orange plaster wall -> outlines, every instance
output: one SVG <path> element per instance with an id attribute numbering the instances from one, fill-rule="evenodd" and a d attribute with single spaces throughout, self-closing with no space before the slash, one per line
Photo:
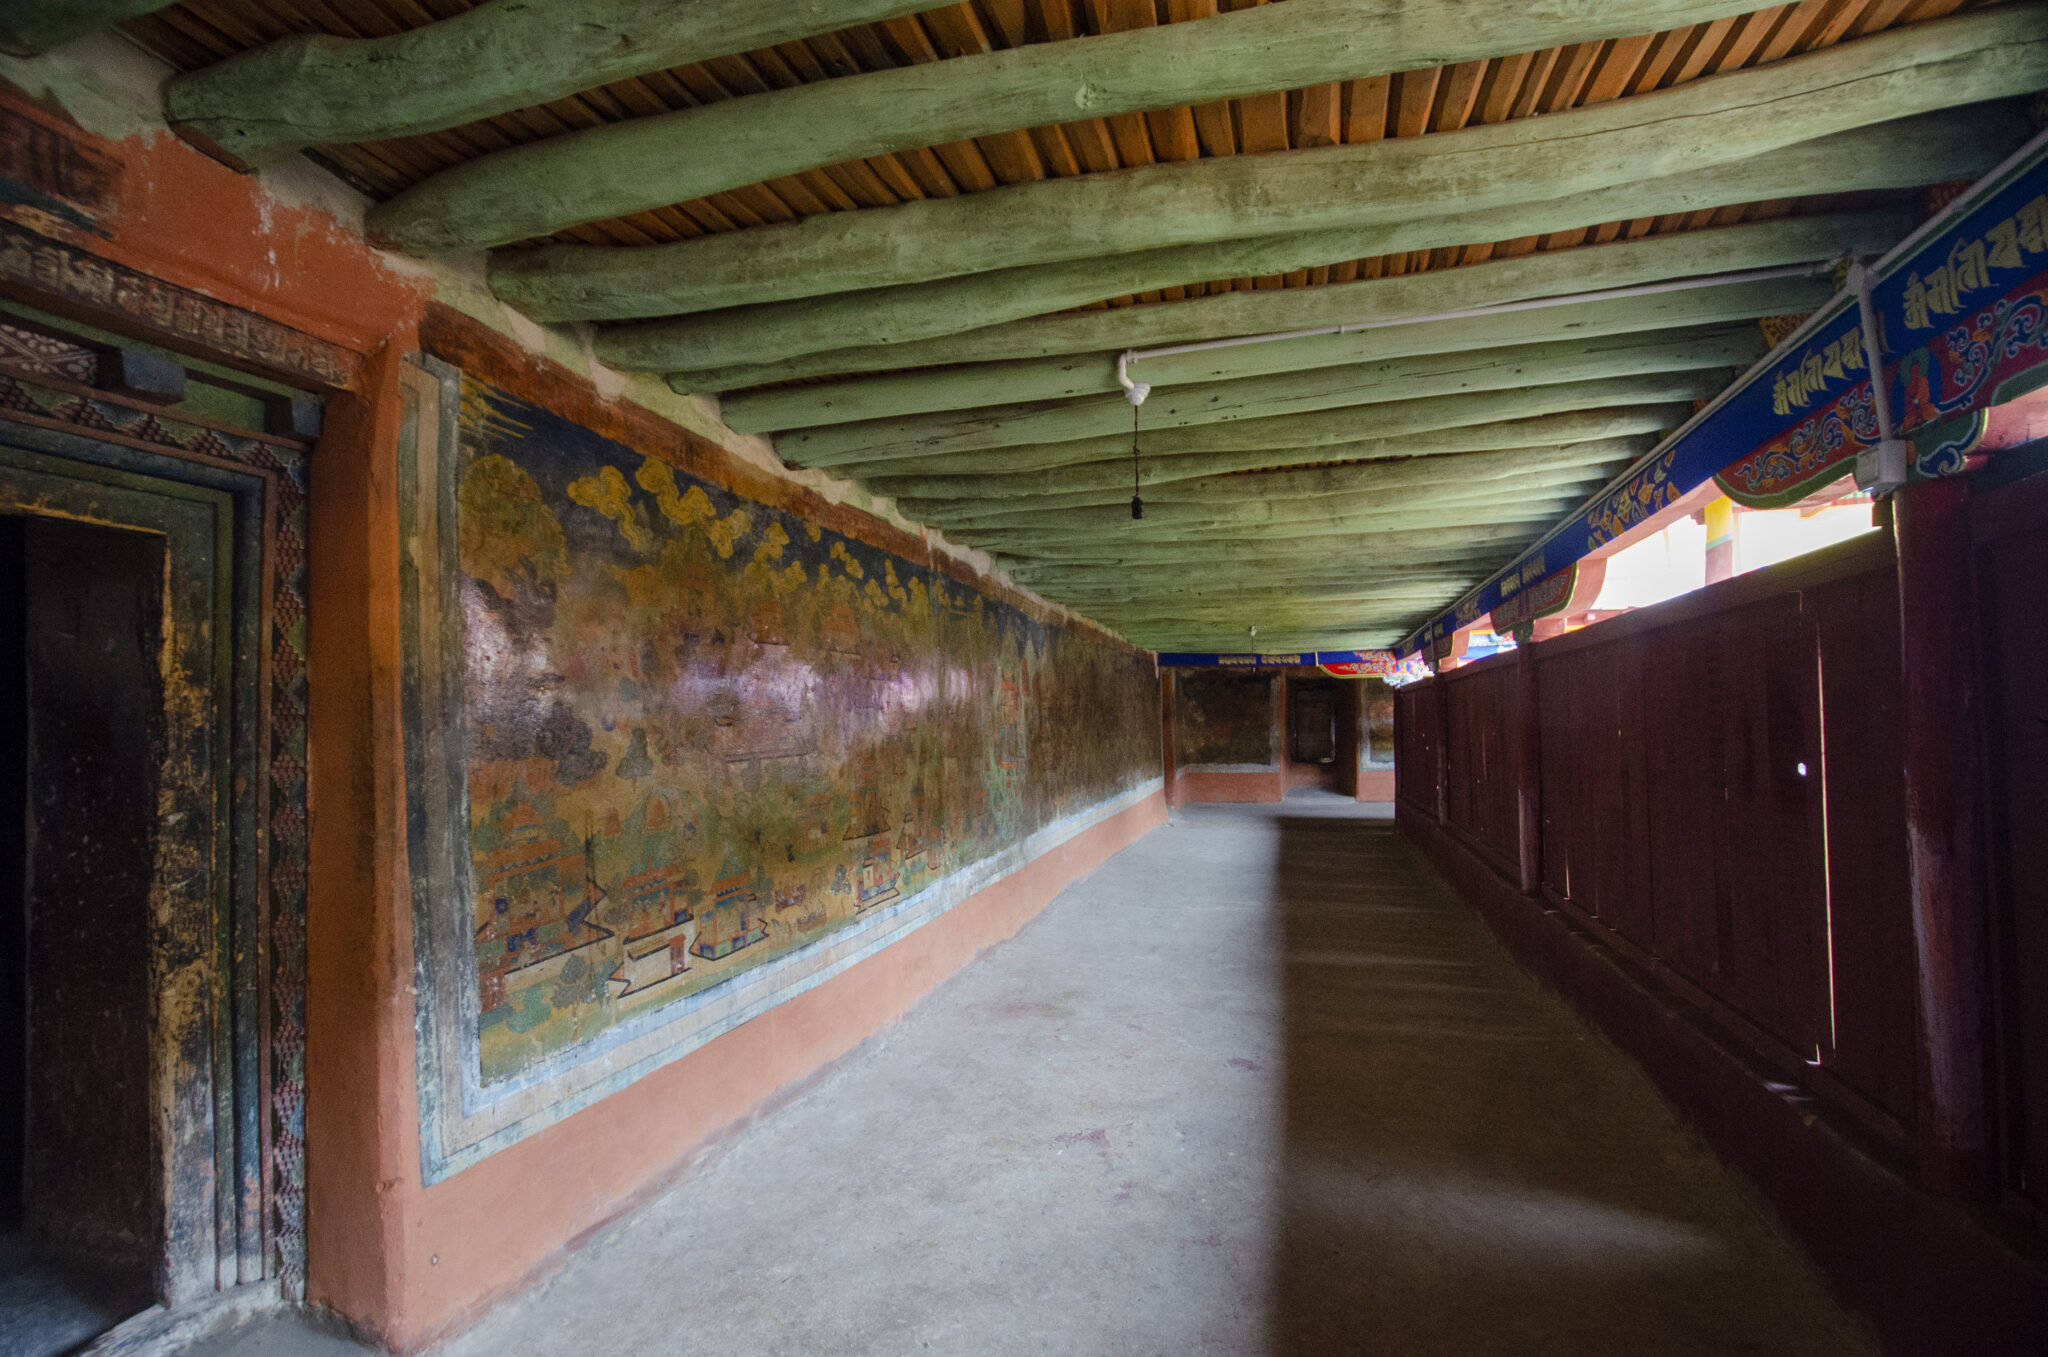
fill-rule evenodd
<path id="1" fill-rule="evenodd" d="M 1392 769 L 1370 769 L 1361 767 L 1358 774 L 1359 784 L 1356 799 L 1362 802 L 1392 802 L 1396 797 L 1396 775 Z"/>
<path id="2" fill-rule="evenodd" d="M 1245 803 L 1283 801 L 1286 787 L 1286 772 L 1277 767 L 1269 770 L 1234 772 L 1206 771 L 1199 768 L 1185 768 L 1179 774 L 1174 804 L 1202 802 Z"/>
<path id="3" fill-rule="evenodd" d="M 251 311 L 363 354 L 373 353 L 395 332 L 415 322 L 431 291 L 425 280 L 405 276 L 382 254 L 368 246 L 354 226 L 320 207 L 286 205 L 273 196 L 258 177 L 237 174 L 163 131 L 111 141 L 85 133 L 60 114 L 12 93 L 0 92 L 13 114 L 51 128 L 67 140 L 119 165 L 109 202 L 98 207 L 94 232 L 50 222 L 37 227 L 102 257 Z"/>

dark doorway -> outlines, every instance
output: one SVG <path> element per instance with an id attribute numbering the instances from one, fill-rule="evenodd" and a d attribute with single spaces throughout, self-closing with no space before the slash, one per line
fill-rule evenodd
<path id="1" fill-rule="evenodd" d="M 1336 758 L 1336 684 L 1329 680 L 1292 680 L 1289 693 L 1289 757 L 1293 762 L 1319 765 L 1334 763 Z"/>
<path id="2" fill-rule="evenodd" d="M 52 518 L 0 516 L 0 823 L 0 1000 L 4 1000 L 4 1040 L 0 1044 L 0 1230 L 0 1349 L 25 1353 L 62 1352 L 151 1303 L 163 1228 L 150 1099 L 150 918 L 156 867 L 157 779 L 162 750 L 161 650 L 165 560 L 162 537 Z"/>

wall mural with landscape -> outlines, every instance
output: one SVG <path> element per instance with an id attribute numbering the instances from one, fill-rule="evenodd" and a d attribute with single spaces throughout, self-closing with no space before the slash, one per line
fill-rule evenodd
<path id="1" fill-rule="evenodd" d="M 1269 675 L 1243 674 L 1220 670 L 1186 669 L 1177 673 L 1175 723 L 1178 763 L 1183 766 L 1267 766 L 1275 763 L 1273 689 L 1277 680 Z"/>
<path id="2" fill-rule="evenodd" d="M 462 378 L 454 498 L 459 615 L 449 618 L 458 663 L 479 1070 L 486 1086 L 902 903 L 951 873 L 1159 774 L 1157 686 L 1151 658 L 1094 631 L 1045 623 L 942 572 L 705 482 L 472 378 Z"/>

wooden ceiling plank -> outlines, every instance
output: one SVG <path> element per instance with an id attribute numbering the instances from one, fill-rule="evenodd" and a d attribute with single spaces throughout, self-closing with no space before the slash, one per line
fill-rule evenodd
<path id="1" fill-rule="evenodd" d="M 1753 324 L 1734 324 L 1683 332 L 1618 335 L 1493 348 L 1471 353 L 1426 354 L 1175 387 L 1165 402 L 1147 402 L 1141 422 L 1147 431 L 1314 412 L 1339 407 L 1659 373 L 1715 371 L 1744 367 L 1762 355 L 1765 347 Z M 896 458 L 1112 436 L 1130 430 L 1130 407 L 1119 393 L 1061 401 L 985 407 L 791 431 L 776 438 L 779 455 L 807 466 L 834 467 L 850 461 Z"/>
<path id="2" fill-rule="evenodd" d="M 917 148 L 896 154 L 895 159 L 905 167 L 927 198 L 948 198 L 958 196 L 960 191 L 959 185 L 931 148 Z"/>
<path id="3" fill-rule="evenodd" d="M 1081 29 L 1069 0 L 1037 0 L 1038 16 L 1047 41 L 1068 40 L 1080 35 Z"/>
<path id="4" fill-rule="evenodd" d="M 532 172 L 534 190 L 519 215 L 567 219 L 500 222 L 513 238 L 525 238 L 589 216 L 617 214 L 823 163 L 1058 121 L 1077 83 L 1106 114 L 1130 114 L 1236 93 L 1272 103 L 1270 92 L 1435 57 L 1388 19 L 1398 0 L 1292 0 L 1235 16 L 1112 33 L 1096 39 L 959 58 L 957 74 L 895 70 L 820 82 L 594 131 L 573 144 L 528 148 L 514 160 L 473 165 L 411 190 L 379 211 L 385 235 L 420 249 L 435 245 L 431 227 L 408 230 L 411 217 L 460 219 L 462 203 L 488 181 Z M 1465 60 L 1494 55 L 1523 36 L 1557 28 L 1520 13 L 1442 42 L 1471 49 Z M 1739 0 L 1618 0 L 1595 22 L 1640 29 L 1631 19 L 1713 12 Z M 906 61 L 934 63 L 939 54 L 921 22 L 898 18 L 885 26 Z M 1240 110 L 1241 147 L 1279 149 L 1285 127 L 1256 106 Z M 220 119 L 188 108 L 179 119 L 218 144 L 235 136 Z M 1333 39 L 1332 18 L 1355 14 L 1360 22 L 1338 26 Z M 1237 43 L 1207 29 L 1243 33 Z"/>
<path id="5" fill-rule="evenodd" d="M 1344 88 L 1344 116 L 1343 141 L 1348 144 L 1363 144 L 1384 139 L 1388 130 L 1388 115 L 1392 90 L 1392 78 L 1386 74 L 1349 81 Z"/>
<path id="6" fill-rule="evenodd" d="M 1534 53 L 1508 113 L 1509 121 L 1530 117 L 1538 112 L 1544 91 L 1550 82 L 1552 73 L 1566 49 L 1551 47 Z"/>
<path id="7" fill-rule="evenodd" d="M 1144 457 L 1359 445 L 1363 433 L 1383 442 L 1444 430 L 1595 410 L 1653 406 L 1662 409 L 1715 394 L 1720 388 L 1711 370 L 1705 373 L 1668 373 L 1383 402 L 1373 405 L 1369 423 L 1362 423 L 1358 407 L 1340 407 L 1307 413 L 1145 431 L 1141 438 Z M 851 458 L 841 464 L 850 475 L 861 476 L 948 467 L 1053 466 L 1128 458 L 1131 434 L 1127 428 L 1114 435 L 1021 447 L 999 447 L 958 454 Z"/>
<path id="8" fill-rule="evenodd" d="M 1615 39 L 1605 44 L 1590 74 L 1580 102 L 1585 103 L 1604 102 L 1628 94 L 1637 80 L 1656 40 L 1655 34 Z"/>
<path id="9" fill-rule="evenodd" d="M 1737 21 L 1728 41 L 1716 58 L 1715 72 L 1722 73 L 1748 68 L 1754 63 L 1759 53 L 1783 24 L 1794 6 L 1780 5 L 1772 8 L 1760 10 Z"/>
<path id="10" fill-rule="evenodd" d="M 976 0 L 976 7 L 982 17 L 984 26 L 999 45 L 1005 48 L 1020 46 L 1034 40 L 1025 0 Z"/>
<path id="11" fill-rule="evenodd" d="M 1401 438 L 1369 440 L 1333 447 L 1156 456 L 1143 464 L 1143 480 L 1151 485 L 1199 477 L 1299 466 L 1553 446 L 1598 439 L 1614 440 L 1617 446 L 1653 436 L 1684 418 L 1676 404 L 1583 412 L 1427 432 Z M 1129 480 L 1123 458 L 1023 471 L 1008 470 L 1000 461 L 985 471 L 946 473 L 909 470 L 913 463 L 899 462 L 895 473 L 860 474 L 859 482 L 873 493 L 923 498 L 1015 499 L 1128 486 Z"/>
<path id="12" fill-rule="evenodd" d="M 1061 127 L 1057 125 L 1047 125 L 1031 129 L 1029 134 L 1035 144 L 1046 172 L 1051 176 L 1064 177 L 1083 173 L 1081 163 Z"/>
<path id="13" fill-rule="evenodd" d="M 1342 117 L 1343 87 L 1334 83 L 1312 85 L 1289 94 L 1291 120 L 1290 143 L 1293 148 L 1300 149 L 1336 145 L 1345 140 Z"/>
<path id="14" fill-rule="evenodd" d="M 1459 63 L 1444 69 L 1444 79 L 1440 82 L 1430 120 L 1430 129 L 1437 132 L 1455 131 L 1467 125 L 1475 112 L 1483 83 L 1491 64 L 1486 58 Z"/>
<path id="15" fill-rule="evenodd" d="M 554 6 L 482 6 L 419 28 L 346 43 L 297 36 L 238 57 L 226 81 L 234 85 L 264 71 L 291 105 L 305 96 L 332 108 L 354 104 L 348 127 L 309 127 L 263 147 L 224 126 L 204 133 L 232 157 L 254 164 L 287 156 L 304 145 L 382 139 L 466 123 L 647 73 L 803 38 L 820 17 L 818 6 L 765 6 L 753 0 L 695 6 L 694 23 L 674 23 L 663 0 L 581 0 L 577 25 L 560 25 Z M 834 28 L 910 11 L 912 0 L 833 0 Z M 206 88 L 220 89 L 224 68 L 210 68 L 169 98 L 173 119 L 216 104 Z M 242 106 L 228 115 L 247 134 L 265 120 L 256 108 Z M 419 80 L 420 69 L 441 72 L 437 80 Z"/>
<path id="16" fill-rule="evenodd" d="M 1476 350 L 1525 343 L 1753 319 L 1793 308 L 1777 304 L 1786 298 L 1816 305 L 1832 292 L 1826 284 L 1783 280 L 1535 309 L 1511 316 L 1428 322 L 1141 360 L 1140 374 L 1163 398 L 1171 387 L 1421 354 Z M 1115 393 L 1114 360 L 1105 352 L 1046 358 L 972 364 L 835 383 L 727 396 L 722 409 L 729 425 L 746 434 Z M 1801 231 L 1797 224 L 1744 231 L 1698 248 L 1668 238 L 1618 251 L 1563 253 L 1440 283 L 1405 285 L 1410 307 L 1455 306 L 1477 295 L 1513 299 L 1590 282 L 1603 286 L 1637 285 L 1683 274 L 1690 268 L 1785 260 L 1852 237 L 1852 232 Z M 1887 230 L 1867 237 L 1878 242 L 1893 233 Z"/>
<path id="17" fill-rule="evenodd" d="M 1103 119 L 1090 119 L 1061 125 L 1062 131 L 1082 165 L 1084 173 L 1099 173 L 1119 168 L 1121 163 L 1107 124 Z"/>
<path id="18" fill-rule="evenodd" d="M 972 194 L 993 188 L 998 181 L 979 147 L 970 140 L 944 144 L 930 148 L 955 183 L 965 193 Z"/>
<path id="19" fill-rule="evenodd" d="M 1428 131 L 1438 86 L 1444 74 L 1442 67 L 1431 67 L 1426 69 L 1405 71 L 1395 77 L 1392 97 L 1394 136 L 1402 138 L 1415 138 Z"/>
<path id="20" fill-rule="evenodd" d="M 1461 130 L 1422 144 L 1410 139 L 1320 149 L 1288 157 L 1221 157 L 1167 169 L 1044 181 L 974 198 L 812 219 L 785 231 L 745 233 L 673 247 L 670 257 L 619 259 L 568 253 L 525 257 L 507 298 L 539 307 L 537 318 L 608 318 L 681 312 L 917 281 L 1192 242 L 1304 231 L 1338 220 L 1359 224 L 1509 203 L 1533 187 L 1561 198 L 1643 175 L 1709 167 L 1858 125 L 2017 93 L 2048 80 L 2048 34 L 2039 5 L 2019 5 L 1847 44 L 1750 72 L 1543 118 Z M 620 277 L 616 300 L 597 300 L 607 270 Z M 550 305 L 549 288 L 578 298 L 574 312 Z M 1425 158 L 1432 167 L 1458 166 L 1451 176 L 1415 170 Z"/>
<path id="21" fill-rule="evenodd" d="M 1538 103 L 1538 111 L 1545 113 L 1553 113 L 1576 107 L 1604 44 L 1599 42 L 1584 42 L 1570 45 L 1562 50 Z"/>
<path id="22" fill-rule="evenodd" d="M 850 347 L 690 372 L 701 390 L 729 389 L 806 376 L 1108 348 L 1133 347 L 1294 328 L 1309 322 L 1243 313 L 1244 329 L 1215 330 L 1206 310 L 1133 320 L 1111 340 L 1054 315 L 1033 317 L 1061 298 L 1061 290 L 1117 294 L 1134 289 L 1103 285 L 1105 278 L 1158 269 L 1160 282 L 1232 276 L 1252 260 L 1272 258 L 1279 249 L 1342 258 L 1376 257 L 1377 251 L 1359 247 L 1367 238 L 1399 239 L 1392 227 L 1386 232 L 1334 232 L 1220 244 L 1023 270 L 1013 278 L 999 274 L 953 280 L 897 295 L 856 294 L 828 311 L 793 307 L 788 315 L 800 334 L 829 318 L 828 336 Z M 1508 240 L 1506 231 L 1538 223 L 1532 212 L 1550 213 L 1547 229 L 1565 229 L 1578 221 L 1650 216 L 1661 202 L 1678 212 L 1829 183 L 1839 187 L 1900 186 L 1961 163 L 1989 168 L 2011 138 L 1990 130 L 1996 119 L 1952 121 L 1935 116 L 1912 125 L 1830 139 L 1726 171 L 1681 176 L 1527 208 L 1403 225 L 1399 232 L 1427 234 L 1444 241 L 1495 239 L 1497 257 L 1527 253 L 1537 243 Z M 704 328 L 660 322 L 648 327 L 601 331 L 597 340 L 611 362 L 672 372 L 680 365 L 666 354 L 720 344 L 725 324 Z M 944 338 L 859 344 L 862 329 L 905 336 L 925 328 L 944 329 Z M 780 348 L 789 338 L 762 333 L 762 346 Z M 1879 154 L 1864 159 L 1852 152 L 1858 145 L 1873 145 Z M 1345 299 L 1329 297 L 1313 304 L 1339 306 Z M 1361 267 L 1363 272 L 1386 269 L 1383 261 Z M 1333 312 L 1330 323 L 1358 319 Z M 721 322 L 756 313 L 731 312 Z M 959 332 L 963 318 L 976 328 Z"/>
<path id="23" fill-rule="evenodd" d="M 1883 30 L 1897 23 L 1915 0 L 1868 0 L 1857 19 L 1852 25 L 1847 36 L 1858 37 Z"/>

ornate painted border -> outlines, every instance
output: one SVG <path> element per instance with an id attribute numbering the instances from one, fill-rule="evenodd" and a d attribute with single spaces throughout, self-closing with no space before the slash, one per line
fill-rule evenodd
<path id="1" fill-rule="evenodd" d="M 259 473 L 264 489 L 263 589 L 256 642 L 263 671 L 268 798 L 259 804 L 256 856 L 268 954 L 267 981 L 237 999 L 255 1003 L 267 1056 L 254 1071 L 264 1114 L 258 1135 L 264 1275 L 277 1275 L 288 1295 L 303 1297 L 305 1284 L 304 1159 L 305 930 L 307 841 L 306 766 L 307 481 L 310 446 L 302 440 L 240 432 L 178 416 L 48 375 L 0 367 L 0 418 L 193 462 L 217 464 Z"/>

